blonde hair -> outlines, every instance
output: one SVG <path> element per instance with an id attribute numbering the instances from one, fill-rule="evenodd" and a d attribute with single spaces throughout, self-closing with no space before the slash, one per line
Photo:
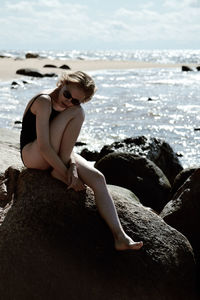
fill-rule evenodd
<path id="1" fill-rule="evenodd" d="M 63 85 L 71 84 L 75 84 L 84 91 L 84 92 L 86 96 L 83 102 L 88 102 L 93 96 L 97 89 L 94 80 L 89 75 L 81 71 L 75 71 L 77 72 L 69 73 L 63 73 L 58 82 L 57 83 L 58 88 L 62 86 Z"/>

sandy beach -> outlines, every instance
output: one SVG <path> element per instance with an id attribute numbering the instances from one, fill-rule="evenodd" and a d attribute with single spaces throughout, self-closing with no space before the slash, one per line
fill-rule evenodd
<path id="1" fill-rule="evenodd" d="M 32 68 L 36 69 L 43 74 L 46 73 L 55 73 L 59 76 L 65 71 L 59 67 L 63 65 L 68 65 L 72 71 L 82 70 L 83 71 L 101 70 L 116 69 L 124 69 L 147 68 L 175 68 L 180 67 L 184 64 L 165 64 L 146 62 L 127 61 L 109 60 L 83 60 L 79 59 L 75 60 L 59 60 L 55 59 L 55 60 L 39 58 L 20 59 L 6 58 L 0 58 L 0 81 L 7 81 L 13 79 L 21 78 L 23 76 L 16 74 L 16 70 L 23 68 Z M 56 66 L 56 68 L 43 68 L 47 64 L 51 64 Z M 188 65 L 191 67 L 196 67 L 196 65 Z"/>

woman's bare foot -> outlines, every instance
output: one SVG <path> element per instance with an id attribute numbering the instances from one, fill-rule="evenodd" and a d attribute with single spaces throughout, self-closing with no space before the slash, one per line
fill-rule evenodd
<path id="1" fill-rule="evenodd" d="M 142 241 L 138 242 L 134 242 L 128 235 L 124 234 L 125 235 L 120 234 L 119 236 L 115 238 L 115 246 L 116 250 L 138 250 L 143 246 L 143 242 Z"/>

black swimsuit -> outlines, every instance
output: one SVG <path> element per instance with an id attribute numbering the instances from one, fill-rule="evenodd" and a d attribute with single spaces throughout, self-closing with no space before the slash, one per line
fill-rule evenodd
<path id="1" fill-rule="evenodd" d="M 20 151 L 22 156 L 22 150 L 24 147 L 26 145 L 32 142 L 37 139 L 36 126 L 36 115 L 34 115 L 31 111 L 31 107 L 34 102 L 39 96 L 44 95 L 42 94 L 38 94 L 33 100 L 30 106 L 24 116 L 22 122 L 22 128 L 20 138 Z M 50 116 L 49 121 L 53 120 L 60 112 L 53 109 L 53 107 L 52 106 L 52 111 Z"/>

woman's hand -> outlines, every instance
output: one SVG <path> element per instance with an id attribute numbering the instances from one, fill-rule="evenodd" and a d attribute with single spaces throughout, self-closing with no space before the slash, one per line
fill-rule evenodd
<path id="1" fill-rule="evenodd" d="M 77 168 L 75 163 L 71 163 L 69 168 L 68 171 L 68 178 L 69 182 L 70 182 L 68 187 L 67 189 L 73 188 L 76 192 L 77 191 L 85 190 L 86 187 L 79 177 L 78 175 Z"/>

